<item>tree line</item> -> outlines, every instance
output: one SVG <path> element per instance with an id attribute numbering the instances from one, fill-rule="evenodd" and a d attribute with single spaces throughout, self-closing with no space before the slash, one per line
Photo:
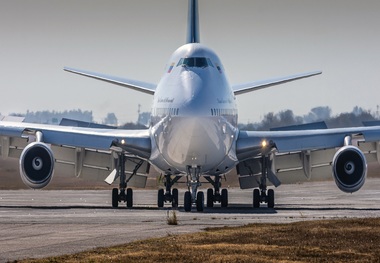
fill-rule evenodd
<path id="1" fill-rule="evenodd" d="M 379 117 L 377 113 L 372 113 L 369 111 L 357 106 L 353 108 L 352 112 L 348 113 L 341 113 L 333 117 L 331 107 L 325 106 L 323 107 L 318 107 L 312 108 L 308 114 L 301 116 L 295 115 L 292 110 L 284 110 L 277 113 L 272 112 L 265 114 L 262 121 L 260 122 L 245 124 L 239 124 L 240 129 L 256 131 L 266 131 L 275 128 L 319 122 L 324 121 L 328 128 L 353 127 L 363 126 L 363 122 L 372 121 L 377 121 Z"/>
<path id="2" fill-rule="evenodd" d="M 322 106 L 313 108 L 306 114 L 302 116 L 295 115 L 292 110 L 284 110 L 276 113 L 272 112 L 267 113 L 260 122 L 245 124 L 239 124 L 239 128 L 243 130 L 264 131 L 276 128 L 324 121 L 328 128 L 351 127 L 363 126 L 363 121 L 374 121 L 379 120 L 378 112 L 373 113 L 370 111 L 357 106 L 353 108 L 352 112 L 348 113 L 341 113 L 333 117 L 331 108 L 327 106 Z M 25 117 L 25 122 L 49 124 L 59 124 L 62 118 L 67 118 L 92 123 L 94 123 L 94 120 L 92 111 L 85 111 L 78 109 L 77 110 L 55 111 L 50 111 L 46 110 L 33 112 L 28 110 L 26 114 L 10 114 L 13 116 Z M 136 123 L 130 122 L 123 124 L 118 123 L 118 119 L 114 113 L 108 113 L 103 120 L 102 124 L 110 125 L 125 129 L 143 129 L 147 126 L 142 125 L 140 121 Z M 141 113 L 145 119 L 149 119 L 149 113 Z"/>

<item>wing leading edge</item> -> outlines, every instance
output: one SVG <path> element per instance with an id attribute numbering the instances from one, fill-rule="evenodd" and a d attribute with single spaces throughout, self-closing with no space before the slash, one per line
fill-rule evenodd
<path id="1" fill-rule="evenodd" d="M 273 86 L 278 85 L 297 80 L 314 76 L 318 75 L 322 73 L 321 71 L 312 71 L 314 72 L 303 73 L 295 75 L 288 76 L 275 78 L 273 79 L 264 80 L 253 82 L 243 84 L 235 85 L 232 87 L 235 95 L 238 95 L 258 90 L 266 88 Z"/>
<path id="2" fill-rule="evenodd" d="M 113 76 L 108 75 L 89 71 L 81 70 L 67 67 L 63 67 L 65 71 L 92 78 L 114 84 L 132 89 L 141 92 L 152 95 L 154 95 L 156 86 L 155 84 L 124 78 Z"/>
<path id="3" fill-rule="evenodd" d="M 380 162 L 380 126 L 362 127 L 317 130 L 289 131 L 254 132 L 250 131 L 240 131 L 237 141 L 236 154 L 239 161 L 237 168 L 239 176 L 240 187 L 244 189 L 259 187 L 263 176 L 267 176 L 268 180 L 276 187 L 280 185 L 283 180 L 294 183 L 317 176 L 318 179 L 325 179 L 333 177 L 338 188 L 343 192 L 352 193 L 358 191 L 364 184 L 367 174 L 367 162 L 375 161 Z M 260 205 L 255 203 L 255 208 Z"/>
<path id="4" fill-rule="evenodd" d="M 37 131 L 42 133 L 43 137 L 42 141 L 47 144 L 87 148 L 98 150 L 110 150 L 114 145 L 129 153 L 143 159 L 147 159 L 150 157 L 151 147 L 151 141 L 149 133 L 149 130 L 126 130 L 104 129 L 98 129 L 74 127 L 57 126 L 25 123 L 0 122 L 0 136 L 5 137 L 25 137 L 29 135 L 35 135 Z"/>
<path id="5" fill-rule="evenodd" d="M 263 141 L 267 142 L 271 146 L 275 148 L 280 153 L 284 153 L 297 151 L 314 150 L 342 147 L 346 136 L 363 136 L 365 142 L 371 142 L 380 141 L 380 126 L 374 126 L 372 127 L 364 127 L 344 128 L 321 130 L 286 131 L 268 131 L 264 132 L 248 131 L 240 131 L 237 143 L 237 155 L 240 161 L 258 154 L 262 151 Z"/>

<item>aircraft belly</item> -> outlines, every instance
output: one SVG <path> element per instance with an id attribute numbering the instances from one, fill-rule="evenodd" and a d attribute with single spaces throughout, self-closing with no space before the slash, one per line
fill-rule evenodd
<path id="1" fill-rule="evenodd" d="M 200 166 L 202 172 L 207 172 L 218 169 L 219 165 L 227 166 L 233 166 L 230 155 L 235 156 L 234 147 L 235 130 L 228 126 L 228 122 L 224 123 L 219 118 L 211 117 L 197 118 L 185 117 L 169 117 L 158 125 L 162 127 L 156 129 L 155 138 L 157 148 L 163 158 L 167 164 L 179 171 L 185 172 L 188 166 Z M 233 154 L 230 153 L 233 149 Z M 224 164 L 226 162 L 229 164 Z"/>

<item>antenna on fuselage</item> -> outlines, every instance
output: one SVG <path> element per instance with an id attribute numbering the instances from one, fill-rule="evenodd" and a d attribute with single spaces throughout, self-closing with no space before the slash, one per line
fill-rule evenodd
<path id="1" fill-rule="evenodd" d="M 188 20 L 187 42 L 188 43 L 200 43 L 199 30 L 199 24 L 198 5 L 198 0 L 189 0 Z"/>

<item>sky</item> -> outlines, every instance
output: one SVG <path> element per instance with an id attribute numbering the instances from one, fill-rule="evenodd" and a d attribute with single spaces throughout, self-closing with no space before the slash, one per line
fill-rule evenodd
<path id="1" fill-rule="evenodd" d="M 187 0 L 64 0 L 1 0 L 0 8 L 0 113 L 4 115 L 29 111 L 50 110 L 61 111 L 75 109 L 92 110 L 96 121 L 101 122 L 109 112 L 114 112 L 120 123 L 137 120 L 138 103 L 142 111 L 150 111 L 152 96 L 110 84 L 64 72 L 62 67 L 67 66 L 154 83 L 158 83 L 170 55 L 186 41 Z M 306 114 L 315 106 L 329 106 L 334 114 L 351 111 L 356 105 L 375 113 L 380 102 L 380 1 L 376 0 L 233 0 L 199 0 L 200 30 L 200 41 L 215 51 L 222 61 L 231 84 L 236 84 L 317 70 L 323 70 L 322 75 L 238 96 L 239 121 L 243 123 L 260 121 L 266 113 L 289 109 L 298 115 Z"/>

